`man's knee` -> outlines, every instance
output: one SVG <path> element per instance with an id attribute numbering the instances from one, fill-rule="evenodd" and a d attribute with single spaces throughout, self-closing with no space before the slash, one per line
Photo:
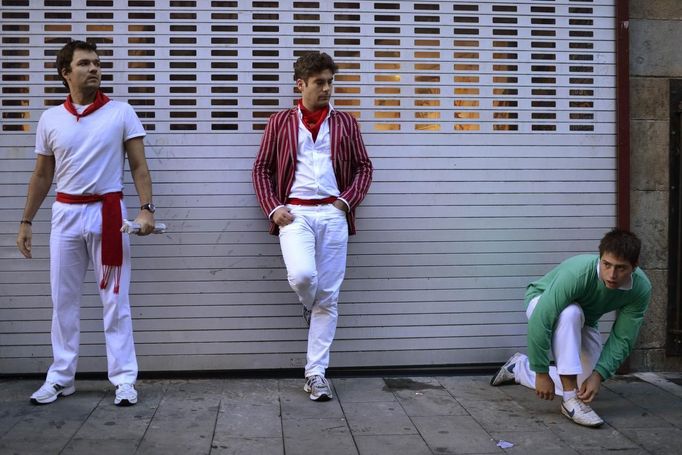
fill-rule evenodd
<path id="1" fill-rule="evenodd" d="M 579 305 L 574 303 L 568 306 L 560 313 L 558 321 L 559 324 L 564 323 L 570 323 L 579 322 L 582 326 L 584 319 L 584 315 L 582 309 Z"/>
<path id="2" fill-rule="evenodd" d="M 288 280 L 291 287 L 295 290 L 304 290 L 316 285 L 317 279 L 317 275 L 314 271 L 310 270 L 299 270 L 293 272 L 288 275 Z"/>

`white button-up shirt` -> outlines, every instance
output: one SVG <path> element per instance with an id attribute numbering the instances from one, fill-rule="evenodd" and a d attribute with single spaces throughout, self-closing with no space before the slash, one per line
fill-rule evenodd
<path id="1" fill-rule="evenodd" d="M 294 180 L 289 197 L 303 199 L 320 199 L 332 196 L 339 197 L 339 192 L 331 158 L 331 144 L 329 128 L 329 113 L 322 123 L 317 135 L 317 140 L 313 141 L 312 133 L 305 126 L 302 119 L 302 112 L 298 109 L 298 141 L 297 160 Z"/>

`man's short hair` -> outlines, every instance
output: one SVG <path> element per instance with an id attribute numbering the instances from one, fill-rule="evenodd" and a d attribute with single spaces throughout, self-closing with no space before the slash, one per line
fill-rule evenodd
<path id="1" fill-rule="evenodd" d="M 77 40 L 72 40 L 61 48 L 57 55 L 56 64 L 59 77 L 64 85 L 68 89 L 69 87 L 67 82 L 62 75 L 63 70 L 66 69 L 67 75 L 71 70 L 71 64 L 73 59 L 73 55 L 76 49 L 80 49 L 97 53 L 97 48 L 96 43 L 88 42 Z"/>
<path id="2" fill-rule="evenodd" d="M 307 52 L 299 57 L 294 64 L 294 81 L 301 79 L 306 82 L 313 75 L 318 74 L 328 69 L 334 74 L 338 71 L 338 67 L 334 62 L 331 56 L 323 52 Z"/>
<path id="3" fill-rule="evenodd" d="M 633 233 L 626 230 L 615 228 L 608 232 L 601 240 L 599 246 L 599 254 L 601 258 L 605 253 L 609 253 L 619 258 L 627 260 L 634 268 L 638 264 L 641 247 L 641 240 Z"/>

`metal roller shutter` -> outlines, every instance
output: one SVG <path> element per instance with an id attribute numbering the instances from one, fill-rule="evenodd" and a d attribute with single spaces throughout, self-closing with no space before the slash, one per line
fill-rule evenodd
<path id="1" fill-rule="evenodd" d="M 33 161 L 34 132 L 42 110 L 62 102 L 65 95 L 54 69 L 54 55 L 68 37 L 97 41 L 103 62 L 104 86 L 111 96 L 131 103 L 147 128 L 146 150 L 153 177 L 159 219 L 169 224 L 168 234 L 134 240 L 134 279 L 131 296 L 137 347 L 141 370 L 247 369 L 301 367 L 304 363 L 306 331 L 295 296 L 288 286 L 277 240 L 266 234 L 266 223 L 257 207 L 250 180 L 250 170 L 268 115 L 295 102 L 291 64 L 304 49 L 324 49 L 340 63 L 333 104 L 356 114 L 376 170 L 370 194 L 358 212 L 358 235 L 351 240 L 347 276 L 341 293 L 340 320 L 332 355 L 332 367 L 472 364 L 499 361 L 525 345 L 526 326 L 522 300 L 525 284 L 568 256 L 595 250 L 602 233 L 616 223 L 616 181 L 614 0 L 438 1 L 320 1 L 2 0 L 2 56 L 0 206 L 0 371 L 4 373 L 43 372 L 51 362 L 48 241 L 51 194 L 35 220 L 34 260 L 20 259 L 14 241 Z M 84 289 L 80 371 L 100 371 L 106 368 L 99 301 L 90 271 Z M 126 173 L 127 206 L 138 205 L 130 175 Z"/>

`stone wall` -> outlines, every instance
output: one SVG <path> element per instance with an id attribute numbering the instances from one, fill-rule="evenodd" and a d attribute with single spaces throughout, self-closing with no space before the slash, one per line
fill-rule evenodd
<path id="1" fill-rule="evenodd" d="M 643 244 L 641 265 L 651 279 L 654 291 L 651 304 L 635 350 L 630 359 L 630 367 L 634 370 L 653 370 L 682 369 L 682 358 L 666 358 L 665 354 L 668 290 L 669 162 L 669 129 L 670 125 L 669 80 L 673 78 L 682 78 L 682 0 L 629 0 L 630 78 L 631 204 L 631 229 L 641 237 Z"/>

